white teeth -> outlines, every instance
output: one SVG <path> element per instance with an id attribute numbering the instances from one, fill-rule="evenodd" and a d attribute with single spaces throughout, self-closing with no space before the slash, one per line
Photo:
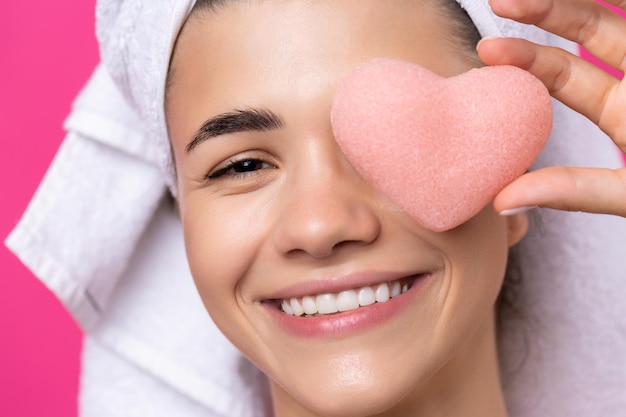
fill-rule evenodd
<path id="1" fill-rule="evenodd" d="M 401 294 L 401 285 L 399 281 L 396 281 L 392 283 L 390 291 L 390 297 L 393 298 Z"/>
<path id="2" fill-rule="evenodd" d="M 336 297 L 332 294 L 321 294 L 316 296 L 316 300 L 318 313 L 323 314 L 330 314 L 338 312 L 337 304 L 336 301 Z"/>
<path id="3" fill-rule="evenodd" d="M 346 290 L 348 291 L 343 291 L 338 294 L 336 303 L 337 307 L 340 312 L 354 310 L 359 307 L 359 303 L 357 295 L 354 290 Z"/>
<path id="4" fill-rule="evenodd" d="M 300 299 L 298 298 L 285 299 L 281 301 L 281 305 L 282 311 L 289 315 L 296 316 L 308 315 L 307 316 L 332 314 L 334 313 L 354 310 L 360 307 L 368 306 L 377 302 L 382 303 L 407 292 L 409 288 L 409 283 L 405 282 L 395 281 L 391 283 L 383 283 L 379 284 L 374 287 L 366 286 L 358 289 L 342 291 L 336 294 L 329 293 L 312 296 L 305 296 Z"/>
<path id="5" fill-rule="evenodd" d="M 290 305 L 294 315 L 299 316 L 303 315 L 304 313 L 303 307 L 302 307 L 300 303 L 296 298 L 292 298 L 290 301 Z"/>
<path id="6" fill-rule="evenodd" d="M 293 311 L 288 301 L 289 300 L 283 300 L 281 304 L 282 310 L 286 313 L 290 315 L 294 315 Z"/>
<path id="7" fill-rule="evenodd" d="M 310 315 L 312 315 L 317 313 L 317 304 L 314 298 L 310 296 L 306 296 L 302 298 L 302 303 L 303 309 L 305 314 Z"/>
<path id="8" fill-rule="evenodd" d="M 368 286 L 369 287 L 364 287 L 360 289 L 358 293 L 358 297 L 359 305 L 362 306 L 367 306 L 375 303 L 375 297 L 374 292 L 372 288 Z"/>
<path id="9" fill-rule="evenodd" d="M 384 283 L 379 285 L 378 285 L 375 290 L 375 297 L 377 302 L 384 302 L 388 301 L 390 297 L 388 284 Z"/>

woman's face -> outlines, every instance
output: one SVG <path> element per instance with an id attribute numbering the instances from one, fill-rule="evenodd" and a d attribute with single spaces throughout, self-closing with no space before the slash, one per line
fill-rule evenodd
<path id="1" fill-rule="evenodd" d="M 452 402 L 448 389 L 494 372 L 493 305 L 504 277 L 507 249 L 525 233 L 524 217 L 501 218 L 489 206 L 462 226 L 441 234 L 424 229 L 361 178 L 334 141 L 329 114 L 336 86 L 346 73 L 363 61 L 381 57 L 398 58 L 418 63 L 446 77 L 468 70 L 474 62 L 456 46 L 443 11 L 429 2 L 362 0 L 237 2 L 191 18 L 177 42 L 167 102 L 168 120 L 178 175 L 179 201 L 190 267 L 202 299 L 213 319 L 232 342 L 270 377 L 277 412 L 301 416 L 311 412 L 337 416 L 367 415 L 389 409 L 398 411 L 409 403 Z M 349 311 L 312 316 L 295 316 L 281 310 L 281 304 L 292 304 L 292 298 L 309 311 L 331 311 L 335 300 Z M 212 120 L 191 149 L 185 149 L 206 121 Z M 407 176 L 416 168 L 409 161 L 397 161 L 407 166 Z M 384 302 L 387 289 L 395 295 L 399 288 L 402 293 Z"/>

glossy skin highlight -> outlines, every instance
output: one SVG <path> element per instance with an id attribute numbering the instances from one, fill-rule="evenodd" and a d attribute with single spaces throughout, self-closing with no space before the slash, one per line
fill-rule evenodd
<path id="1" fill-rule="evenodd" d="M 524 215 L 502 218 L 489 206 L 462 226 L 441 234 L 424 229 L 363 179 L 344 156 L 333 138 L 329 114 L 335 90 L 342 77 L 358 64 L 382 56 L 415 62 L 445 77 L 458 74 L 475 66 L 475 61 L 460 53 L 447 26 L 445 14 L 430 2 L 361 0 L 325 1 L 257 1 L 236 3 L 190 18 L 177 42 L 167 103 L 169 126 L 178 174 L 179 202 L 189 262 L 196 285 L 209 313 L 228 338 L 270 378 L 276 416 L 367 416 L 371 415 L 506 416 L 498 377 L 492 309 L 503 280 L 508 248 L 524 236 L 527 224 Z M 405 304 L 380 320 L 368 319 L 368 307 L 323 318 L 341 330 L 305 336 L 281 328 L 276 299 L 347 289 L 415 275 L 422 276 L 419 286 L 396 300 Z M 185 150 L 206 120 L 247 108 L 268 111 L 280 117 L 280 127 L 232 132 L 205 139 L 191 150 Z M 365 324 L 342 331 L 341 319 L 364 314 Z"/>

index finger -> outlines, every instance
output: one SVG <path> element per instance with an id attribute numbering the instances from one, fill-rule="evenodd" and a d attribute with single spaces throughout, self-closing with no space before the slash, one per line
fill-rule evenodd
<path id="1" fill-rule="evenodd" d="M 626 70 L 626 20 L 605 7 L 591 0 L 490 0 L 492 9 L 499 16 L 519 21 L 523 23 L 532 24 L 582 45 L 600 60 L 622 71 Z M 609 3 L 626 10 L 626 0 L 609 0 Z"/>

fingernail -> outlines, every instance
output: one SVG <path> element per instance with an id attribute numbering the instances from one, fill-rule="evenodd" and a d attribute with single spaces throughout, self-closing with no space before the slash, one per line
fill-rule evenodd
<path id="1" fill-rule="evenodd" d="M 502 216 L 510 216 L 522 213 L 524 213 L 533 209 L 537 208 L 539 206 L 533 205 L 529 205 L 531 206 L 521 206 L 521 207 L 504 210 L 498 213 Z"/>
<path id="2" fill-rule="evenodd" d="M 495 39 L 498 39 L 498 37 L 494 36 L 488 36 L 481 38 L 478 43 L 476 47 L 477 49 L 483 42 L 488 41 Z"/>

